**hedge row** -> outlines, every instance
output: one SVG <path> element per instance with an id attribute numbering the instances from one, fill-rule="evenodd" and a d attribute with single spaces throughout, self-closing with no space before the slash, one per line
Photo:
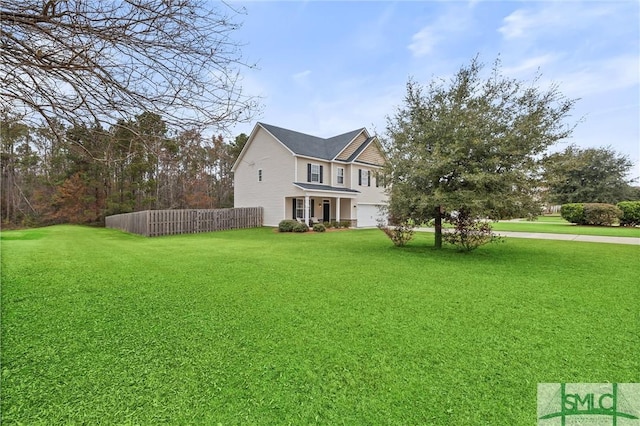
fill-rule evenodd
<path id="1" fill-rule="evenodd" d="M 640 225 L 640 201 L 624 201 L 617 204 L 617 207 L 622 211 L 623 215 L 620 221 L 620 226 L 636 226 Z"/>
<path id="2" fill-rule="evenodd" d="M 575 203 L 565 204 L 561 206 L 561 216 L 566 220 L 572 223 L 583 225 L 610 226 L 617 222 L 622 226 L 635 226 L 640 224 L 640 201 L 624 201 L 616 205 L 601 203 Z"/>
<path id="3" fill-rule="evenodd" d="M 280 222 L 278 226 L 279 232 L 305 232 L 309 231 L 309 226 L 303 223 L 296 220 L 290 219 L 285 219 Z M 312 228 L 314 232 L 324 232 L 328 229 L 333 228 L 349 228 L 351 225 L 351 221 L 330 221 L 332 222 L 317 223 L 313 224 Z"/>

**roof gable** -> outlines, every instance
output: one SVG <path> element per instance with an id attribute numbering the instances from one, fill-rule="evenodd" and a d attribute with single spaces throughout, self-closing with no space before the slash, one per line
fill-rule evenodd
<path id="1" fill-rule="evenodd" d="M 338 160 L 351 162 L 355 158 L 354 154 L 358 153 L 362 150 L 369 138 L 367 136 L 363 131 L 362 133 L 352 140 L 350 144 L 343 149 L 339 154 L 337 158 Z"/>
<path id="2" fill-rule="evenodd" d="M 243 158 L 250 147 L 253 143 L 254 139 L 257 137 L 258 133 L 263 132 L 268 135 L 270 139 L 273 139 L 273 142 L 289 152 L 293 155 L 296 154 L 292 151 L 267 129 L 259 123 L 254 126 L 244 146 L 233 165 L 231 169 L 232 172 L 235 172 L 240 164 L 243 160 Z"/>
<path id="3" fill-rule="evenodd" d="M 353 161 L 382 166 L 385 164 L 385 159 L 384 154 L 381 149 L 377 140 L 378 139 L 374 137 L 370 138 L 364 143 L 358 149 L 349 159 L 349 161 Z"/>

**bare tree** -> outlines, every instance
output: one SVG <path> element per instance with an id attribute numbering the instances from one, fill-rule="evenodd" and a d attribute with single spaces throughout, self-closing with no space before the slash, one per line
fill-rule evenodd
<path id="1" fill-rule="evenodd" d="M 42 118 L 51 125 L 57 122 L 75 124 L 97 122 L 113 124 L 119 119 L 147 111 L 161 115 L 168 125 L 184 128 L 208 127 L 223 131 L 236 122 L 249 120 L 257 108 L 256 99 L 244 94 L 240 85 L 240 70 L 249 66 L 242 59 L 239 44 L 229 36 L 239 25 L 233 20 L 239 12 L 222 3 L 194 0 L 10 0 L 1 2 L 0 109 L 24 115 L 25 121 L 35 122 Z"/>

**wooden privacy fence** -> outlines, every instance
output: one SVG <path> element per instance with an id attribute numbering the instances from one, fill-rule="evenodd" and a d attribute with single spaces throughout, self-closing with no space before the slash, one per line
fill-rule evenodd
<path id="1" fill-rule="evenodd" d="M 205 232 L 234 229 L 259 227 L 263 226 L 263 207 L 249 207 L 247 208 L 206 209 L 160 210 L 151 210 L 121 214 L 105 217 L 106 227 L 118 229 L 128 232 L 151 237 L 156 236 Z"/>

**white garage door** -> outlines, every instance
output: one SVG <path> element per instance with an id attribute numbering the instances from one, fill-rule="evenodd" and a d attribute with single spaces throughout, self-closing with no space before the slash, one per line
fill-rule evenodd
<path id="1" fill-rule="evenodd" d="M 384 218 L 384 215 L 380 205 L 366 204 L 357 204 L 357 227 L 374 227 L 378 225 L 380 219 Z"/>

